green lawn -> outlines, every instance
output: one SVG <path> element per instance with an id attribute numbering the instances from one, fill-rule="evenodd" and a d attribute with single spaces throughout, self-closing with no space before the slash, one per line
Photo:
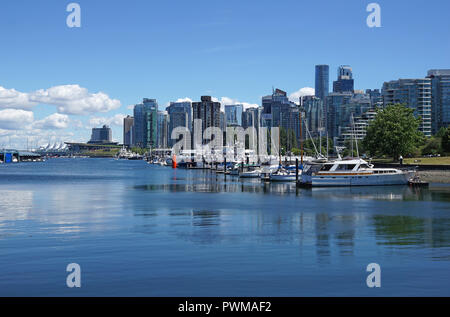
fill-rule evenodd
<path id="1" fill-rule="evenodd" d="M 411 164 L 422 165 L 420 164 L 429 165 L 450 165 L 450 156 L 445 156 L 447 157 L 442 157 L 422 158 L 424 157 L 416 158 L 410 158 L 404 159 L 404 164 Z"/>
<path id="2" fill-rule="evenodd" d="M 404 160 L 404 164 L 419 165 L 450 165 L 450 156 L 446 156 L 444 157 L 438 157 L 426 158 L 422 157 L 414 158 L 405 158 Z M 399 162 L 395 162 L 390 158 L 385 158 L 381 159 L 373 159 L 372 162 L 375 163 L 397 163 Z"/>

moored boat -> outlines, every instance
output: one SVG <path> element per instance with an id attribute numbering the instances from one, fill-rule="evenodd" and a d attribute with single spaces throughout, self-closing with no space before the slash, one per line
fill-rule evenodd
<path id="1" fill-rule="evenodd" d="M 303 171 L 300 185 L 316 187 L 335 186 L 370 186 L 393 185 L 407 185 L 414 175 L 414 171 L 407 171 L 391 168 L 375 168 L 363 159 L 356 159 L 344 160 L 340 159 L 332 162 L 321 164 L 307 165 Z"/>

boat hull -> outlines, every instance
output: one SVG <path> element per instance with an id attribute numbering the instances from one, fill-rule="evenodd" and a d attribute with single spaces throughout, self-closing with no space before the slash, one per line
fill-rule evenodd
<path id="1" fill-rule="evenodd" d="M 281 175 L 273 174 L 269 176 L 269 180 L 275 182 L 295 182 L 296 180 L 296 176 L 294 175 Z"/>
<path id="2" fill-rule="evenodd" d="M 303 177 L 301 182 L 308 184 L 313 187 L 324 187 L 347 186 L 374 186 L 403 185 L 407 185 L 409 181 L 412 177 L 414 173 L 404 172 L 406 173 L 390 174 L 380 174 L 366 175 L 332 176 L 322 176 L 318 175 L 307 177 L 308 178 Z"/>

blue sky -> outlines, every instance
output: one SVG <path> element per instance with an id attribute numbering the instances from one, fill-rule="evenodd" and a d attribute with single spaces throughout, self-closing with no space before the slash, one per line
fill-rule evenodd
<path id="1" fill-rule="evenodd" d="M 330 64 L 330 81 L 335 79 L 337 66 L 347 63 L 353 67 L 356 89 L 380 88 L 384 81 L 400 78 L 424 77 L 429 68 L 450 68 L 449 14 L 450 2 L 446 0 L 424 1 L 411 0 L 381 1 L 348 0 L 282 1 L 252 0 L 128 1 L 79 0 L 75 1 L 51 0 L 36 1 L 20 0 L 3 0 L 0 8 L 0 83 L 4 96 L 13 89 L 16 93 L 31 94 L 37 91 L 68 85 L 78 85 L 85 89 L 82 93 L 96 100 L 100 92 L 121 104 L 111 102 L 110 107 L 86 109 L 78 114 L 66 106 L 60 107 L 54 98 L 47 103 L 42 96 L 28 106 L 20 106 L 21 99 L 6 103 L 0 89 L 0 146 L 23 146 L 27 137 L 41 143 L 49 141 L 85 140 L 89 138 L 91 126 L 105 121 L 112 125 L 115 140 L 121 141 L 121 127 L 117 124 L 121 115 L 133 113 L 127 106 L 140 102 L 143 97 L 156 98 L 162 108 L 170 101 L 188 97 L 194 100 L 206 94 L 219 98 L 226 97 L 252 104 L 261 104 L 261 96 L 269 94 L 273 86 L 293 93 L 303 87 L 314 87 L 314 64 Z M 67 28 L 66 23 L 66 5 L 76 1 L 81 7 L 81 28 Z M 381 28 L 368 28 L 366 6 L 375 1 L 381 6 Z M 21 120 L 20 129 L 13 130 L 14 120 Z"/>

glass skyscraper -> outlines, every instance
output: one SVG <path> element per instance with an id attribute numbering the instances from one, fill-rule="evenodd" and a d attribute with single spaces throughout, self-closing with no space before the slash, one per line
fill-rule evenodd
<path id="1" fill-rule="evenodd" d="M 237 104 L 235 105 L 225 105 L 225 109 L 226 123 L 227 126 L 242 126 L 242 122 L 243 106 L 242 104 Z"/>
<path id="2" fill-rule="evenodd" d="M 316 65 L 315 68 L 315 96 L 319 98 L 323 101 L 325 102 L 325 98 L 329 93 L 329 66 L 327 65 Z"/>
<path id="3" fill-rule="evenodd" d="M 155 99 L 149 99 L 145 98 L 142 104 L 135 105 L 134 110 L 134 138 L 133 136 L 134 145 L 144 148 L 152 148 L 156 147 L 157 143 L 157 113 L 158 105 Z"/>
<path id="4" fill-rule="evenodd" d="M 183 127 L 187 128 L 192 133 L 192 107 L 191 102 L 171 102 L 169 106 L 166 109 L 168 113 L 169 117 L 169 132 L 168 130 L 169 145 L 172 146 L 175 144 L 176 140 L 171 140 L 172 133 L 174 129 L 179 127 Z"/>
<path id="5" fill-rule="evenodd" d="M 432 94 L 432 133 L 436 134 L 441 127 L 446 128 L 450 126 L 450 69 L 429 70 L 427 78 L 431 78 Z"/>
<path id="6" fill-rule="evenodd" d="M 354 81 L 352 75 L 352 69 L 349 65 L 343 65 L 338 68 L 338 80 L 333 82 L 333 92 L 337 93 L 352 92 L 354 91 Z"/>

